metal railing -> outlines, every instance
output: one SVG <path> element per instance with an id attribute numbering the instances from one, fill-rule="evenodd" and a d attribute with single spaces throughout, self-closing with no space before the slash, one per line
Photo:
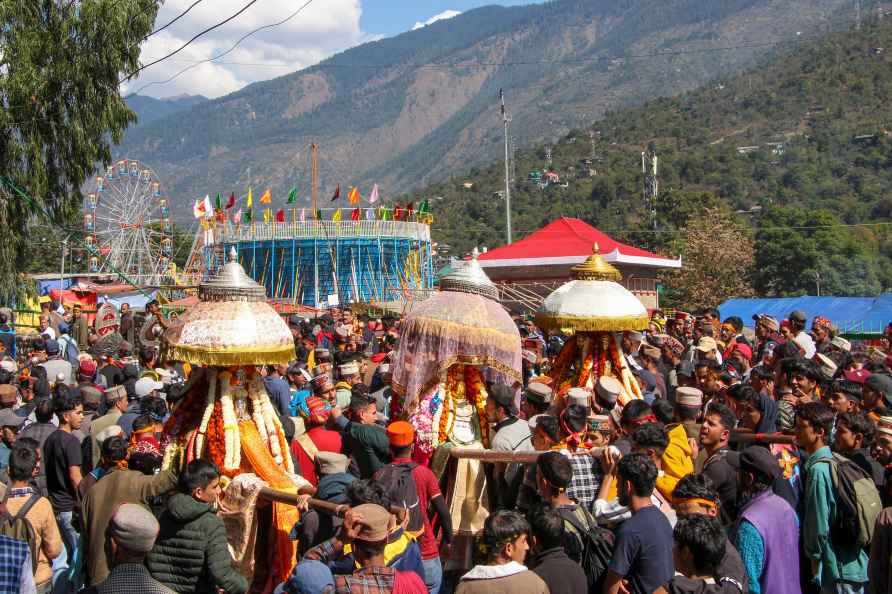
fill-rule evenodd
<path id="1" fill-rule="evenodd" d="M 225 242 L 280 239 L 311 238 L 325 239 L 367 237 L 392 237 L 426 241 L 430 241 L 430 228 L 428 224 L 417 222 L 368 220 L 352 221 L 335 221 L 314 220 L 301 222 L 302 221 L 259 223 L 251 223 L 226 231 L 221 240 Z"/>

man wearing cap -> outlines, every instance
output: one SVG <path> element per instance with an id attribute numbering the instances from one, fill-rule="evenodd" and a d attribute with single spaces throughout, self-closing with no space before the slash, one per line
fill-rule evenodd
<path id="1" fill-rule="evenodd" d="M 17 438 L 18 432 L 25 420 L 25 418 L 18 415 L 10 408 L 2 408 L 0 411 L 0 431 L 2 431 L 2 441 L 0 441 L 0 469 L 5 468 L 8 464 L 11 450 Z"/>
<path id="2" fill-rule="evenodd" d="M 676 390 L 675 401 L 675 416 L 678 422 L 684 430 L 688 439 L 695 439 L 699 440 L 701 424 L 698 421 L 702 410 L 703 400 L 703 392 L 695 387 L 681 386 Z"/>
<path id="3" fill-rule="evenodd" d="M 749 446 L 739 455 L 739 499 L 745 502 L 740 511 L 740 519 L 732 534 L 732 539 L 744 563 L 749 583 L 760 586 L 758 592 L 776 594 L 801 594 L 799 579 L 799 525 L 796 513 L 788 503 L 772 491 L 772 485 L 781 472 L 777 460 L 768 449 L 760 446 Z"/>
<path id="4" fill-rule="evenodd" d="M 452 539 L 451 515 L 439 487 L 438 480 L 429 468 L 414 463 L 411 458 L 415 437 L 414 427 L 406 421 L 396 421 L 387 426 L 387 433 L 390 444 L 392 461 L 376 472 L 372 479 L 386 486 L 400 483 L 399 477 L 407 475 L 412 478 L 408 481 L 414 484 L 416 497 L 415 501 L 392 501 L 395 505 L 408 508 L 409 518 L 406 531 L 419 540 L 425 576 L 425 583 L 429 592 L 436 594 L 440 591 L 443 571 L 439 556 L 439 545 L 433 531 L 429 510 L 432 508 L 440 518 L 444 546 L 448 546 Z M 393 500 L 396 489 L 390 493 Z"/>
<path id="5" fill-rule="evenodd" d="M 639 350 L 643 340 L 643 333 L 636 331 L 625 331 L 622 336 L 621 343 L 624 355 L 629 365 L 632 370 L 640 369 L 641 367 L 638 361 Z"/>
<path id="6" fill-rule="evenodd" d="M 790 334 L 793 336 L 793 339 L 800 347 L 804 351 L 803 356 L 807 359 L 812 359 L 816 352 L 814 342 L 811 336 L 804 331 L 806 323 L 806 317 L 804 312 L 800 310 L 793 310 L 788 317 Z"/>
<path id="7" fill-rule="evenodd" d="M 766 314 L 757 314 L 752 317 L 756 323 L 754 329 L 756 340 L 756 349 L 754 362 L 758 364 L 773 356 L 773 352 L 780 340 L 779 329 L 779 323 L 776 318 Z"/>
<path id="8" fill-rule="evenodd" d="M 154 545 L 160 529 L 158 522 L 152 514 L 142 506 L 131 503 L 126 503 L 117 507 L 109 519 L 106 534 L 110 556 L 111 571 L 104 580 L 93 588 L 85 591 L 100 594 L 177 594 L 153 578 L 144 564 L 145 558 Z"/>
<path id="9" fill-rule="evenodd" d="M 318 482 L 316 470 L 316 460 L 319 453 L 324 452 L 342 452 L 342 438 L 340 432 L 325 428 L 332 409 L 328 402 L 316 396 L 311 396 L 306 401 L 306 411 L 301 411 L 307 429 L 305 433 L 295 437 L 290 447 L 298 463 L 301 475 L 315 487 Z"/>
<path id="10" fill-rule="evenodd" d="M 385 549 L 390 533 L 391 513 L 382 506 L 370 502 L 350 508 L 344 516 L 344 521 L 336 541 L 339 546 L 349 545 L 357 567 L 352 574 L 339 574 L 334 576 L 335 594 L 354 594 L 358 592 L 365 594 L 388 594 L 392 592 L 403 592 L 407 594 L 423 594 L 428 591 L 423 581 L 415 572 L 409 571 L 403 572 L 387 566 L 385 560 Z M 308 555 L 312 560 L 317 558 Z"/>
<path id="11" fill-rule="evenodd" d="M 544 414 L 551 408 L 553 401 L 553 391 L 548 385 L 538 382 L 530 382 L 522 394 L 521 401 L 521 412 L 527 421 L 539 414 Z"/>
<path id="12" fill-rule="evenodd" d="M 350 485 L 358 479 L 347 470 L 351 460 L 345 455 L 335 452 L 320 451 L 316 457 L 317 480 L 315 498 L 335 504 L 348 504 L 347 490 Z M 301 550 L 305 551 L 323 541 L 332 538 L 341 524 L 341 518 L 330 513 L 320 513 L 312 509 L 301 516 L 299 524 L 294 528 L 298 531 Z"/>
<path id="13" fill-rule="evenodd" d="M 726 345 L 722 355 L 723 359 L 727 360 L 731 355 L 737 344 L 741 343 L 749 346 L 748 342 L 742 333 L 743 327 L 743 322 L 741 318 L 737 316 L 731 316 L 724 321 L 720 328 L 720 338 Z"/>
<path id="14" fill-rule="evenodd" d="M 892 404 L 892 377 L 884 374 L 871 374 L 864 382 L 862 390 L 862 409 L 871 418 L 876 422 L 879 418 L 888 414 L 887 412 Z"/>
<path id="15" fill-rule="evenodd" d="M 100 458 L 100 450 L 97 438 L 98 434 L 111 425 L 117 425 L 118 421 L 128 406 L 126 390 L 121 386 L 117 386 L 108 389 L 105 393 L 105 397 L 107 408 L 107 413 L 91 422 L 89 434 L 92 445 L 92 463 L 96 464 Z"/>
<path id="16" fill-rule="evenodd" d="M 86 317 L 82 312 L 82 304 L 75 302 L 72 307 L 72 315 L 71 326 L 72 336 L 78 347 L 81 351 L 86 351 L 90 346 L 89 342 L 90 332 L 88 323 Z M 124 309 L 122 305 L 122 324 L 123 322 L 123 315 Z"/>
<path id="17" fill-rule="evenodd" d="M 134 420 L 142 414 L 143 414 L 142 403 L 149 398 L 158 396 L 158 392 L 164 389 L 164 384 L 149 377 L 142 377 L 135 381 L 133 388 L 135 397 L 129 404 L 122 415 L 118 419 L 117 424 L 122 427 L 125 435 L 129 437 L 132 431 Z"/>
<path id="18" fill-rule="evenodd" d="M 661 367 L 662 357 L 661 349 L 643 342 L 639 350 L 639 355 L 638 359 L 644 370 L 650 372 L 654 379 L 655 387 L 655 391 L 658 397 L 663 398 L 668 398 L 668 392 L 664 376 L 664 371 Z"/>
<path id="19" fill-rule="evenodd" d="M 610 376 L 602 375 L 595 385 L 593 410 L 598 413 L 608 414 L 615 409 L 619 397 L 623 390 L 622 384 L 616 379 Z"/>
<path id="20" fill-rule="evenodd" d="M 718 350 L 718 346 L 716 340 L 710 336 L 702 336 L 697 342 L 694 348 L 696 360 L 713 360 L 721 364 L 722 358 Z"/>
<path id="21" fill-rule="evenodd" d="M 359 364 L 355 361 L 348 361 L 338 366 L 338 372 L 340 379 L 335 386 L 337 406 L 344 408 L 348 406 L 352 393 L 352 387 L 361 382 Z"/>
<path id="22" fill-rule="evenodd" d="M 63 374 L 63 384 L 68 385 L 73 384 L 73 372 L 71 363 L 62 358 L 59 343 L 55 340 L 50 340 L 46 341 L 46 348 L 47 360 L 40 364 L 45 368 L 47 373 L 47 377 L 52 383 L 59 374 Z"/>
<path id="23" fill-rule="evenodd" d="M 511 388 L 503 384 L 490 385 L 486 407 L 487 420 L 494 423 L 491 449 L 496 451 L 511 452 L 532 450 L 530 425 L 517 417 L 514 392 Z M 514 500 L 519 489 L 519 482 L 522 477 L 520 473 L 521 467 L 515 464 L 494 463 L 493 477 L 495 484 L 493 491 L 501 501 L 495 506 L 509 509 L 513 507 Z"/>
<path id="24" fill-rule="evenodd" d="M 826 317 L 820 316 L 813 317 L 811 336 L 814 342 L 816 352 L 826 354 L 830 351 L 831 342 L 834 337 L 832 330 L 832 323 Z"/>

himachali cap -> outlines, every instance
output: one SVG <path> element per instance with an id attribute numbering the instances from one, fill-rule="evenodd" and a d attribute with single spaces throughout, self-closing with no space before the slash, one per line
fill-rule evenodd
<path id="1" fill-rule="evenodd" d="M 96 438 L 97 443 L 100 447 L 104 441 L 111 437 L 123 435 L 123 428 L 116 424 L 108 427 L 104 429 L 97 433 Z"/>
<path id="2" fill-rule="evenodd" d="M 806 320 L 806 314 L 801 310 L 794 310 L 789 314 L 788 319 L 794 321 L 804 324 Z"/>
<path id="3" fill-rule="evenodd" d="M 596 391 L 599 398 L 604 402 L 611 405 L 615 404 L 623 389 L 623 385 L 615 378 L 606 375 L 600 377 L 596 385 Z"/>
<path id="4" fill-rule="evenodd" d="M 324 451 L 319 451 L 316 456 L 316 460 L 319 469 L 319 473 L 323 475 L 328 475 L 342 473 L 346 472 L 349 465 L 349 458 L 345 455 L 340 453 Z"/>
<path id="5" fill-rule="evenodd" d="M 692 387 L 681 386 L 676 389 L 675 400 L 678 405 L 701 408 L 703 402 L 703 392 L 699 389 Z"/>
<path id="6" fill-rule="evenodd" d="M 415 433 L 414 427 L 409 422 L 403 421 L 397 421 L 390 424 L 386 429 L 390 445 L 398 447 L 403 447 L 413 444 Z"/>
<path id="7" fill-rule="evenodd" d="M 752 358 L 752 350 L 750 346 L 744 343 L 735 343 L 733 348 L 731 352 L 738 351 L 742 353 L 747 361 L 750 361 Z"/>
<path id="8" fill-rule="evenodd" d="M 816 327 L 822 327 L 828 329 L 830 329 L 832 325 L 829 319 L 825 317 L 821 316 L 817 316 L 813 318 L 812 326 L 813 330 Z"/>
<path id="9" fill-rule="evenodd" d="M 765 314 L 755 314 L 752 318 L 756 323 L 761 323 L 765 326 L 774 331 L 779 331 L 779 323 L 777 319 L 769 315 Z"/>
<path id="10" fill-rule="evenodd" d="M 591 408 L 590 398 L 591 394 L 587 390 L 577 387 L 573 387 L 567 393 L 568 405 L 579 405 L 585 408 Z"/>
<path id="11" fill-rule="evenodd" d="M 316 348 L 314 351 L 314 357 L 317 364 L 321 362 L 330 362 L 331 356 L 330 351 L 325 348 Z"/>
<path id="12" fill-rule="evenodd" d="M 714 338 L 707 336 L 702 336 L 697 343 L 696 350 L 703 352 L 709 352 L 717 350 L 717 344 Z"/>
<path id="13" fill-rule="evenodd" d="M 0 361 L 0 368 L 12 374 L 17 373 L 18 369 L 17 363 L 12 359 L 4 359 Z"/>
<path id="14" fill-rule="evenodd" d="M 640 352 L 646 356 L 656 360 L 660 360 L 662 353 L 658 348 L 644 343 L 641 347 Z"/>
<path id="15" fill-rule="evenodd" d="M 689 319 L 693 316 L 689 313 L 681 311 L 676 311 L 675 314 L 674 319 L 677 320 L 684 321 Z"/>
<path id="16" fill-rule="evenodd" d="M 10 408 L 5 408 L 0 411 L 0 427 L 20 427 L 25 422 L 25 418 L 17 414 Z"/>
<path id="17" fill-rule="evenodd" d="M 825 380 L 832 380 L 838 368 L 837 364 L 831 359 L 823 354 L 819 353 L 814 356 L 815 363 L 817 363 L 819 371 Z"/>
<path id="18" fill-rule="evenodd" d="M 877 423 L 877 432 L 892 436 L 892 416 L 881 416 Z"/>
<path id="19" fill-rule="evenodd" d="M 553 399 L 553 392 L 551 388 L 544 384 L 536 382 L 531 382 L 528 386 L 524 393 L 526 400 L 532 402 L 542 405 L 543 404 L 550 404 Z"/>
<path id="20" fill-rule="evenodd" d="M 330 386 L 332 383 L 332 379 L 330 375 L 326 373 L 324 373 L 314 377 L 312 380 L 312 385 L 314 389 L 321 389 Z"/>
<path id="21" fill-rule="evenodd" d="M 112 403 L 124 398 L 127 398 L 127 394 L 126 389 L 122 386 L 113 386 L 115 387 L 108 388 L 105 393 L 106 403 Z"/>
<path id="22" fill-rule="evenodd" d="M 610 415 L 605 415 L 589 415 L 589 424 L 594 430 L 603 431 L 610 431 L 611 429 Z"/>
<path id="23" fill-rule="evenodd" d="M 90 359 L 84 359 L 80 361 L 78 369 L 78 374 L 87 377 L 92 377 L 96 373 L 97 367 L 96 363 Z"/>
<path id="24" fill-rule="evenodd" d="M 309 421 L 319 425 L 324 424 L 330 416 L 331 412 L 331 408 L 330 404 L 321 398 L 315 396 L 311 396 L 306 399 L 306 414 Z"/>
<path id="25" fill-rule="evenodd" d="M 0 384 L 0 404 L 7 406 L 11 406 L 15 404 L 17 400 L 17 391 L 14 385 L 8 384 Z"/>
<path id="26" fill-rule="evenodd" d="M 388 536 L 388 526 L 391 515 L 390 512 L 380 505 L 372 504 L 363 504 L 352 508 L 354 513 L 362 517 L 360 530 L 357 539 L 368 542 L 380 542 L 386 540 Z"/>
<path id="27" fill-rule="evenodd" d="M 840 336 L 836 336 L 831 340 L 830 344 L 835 347 L 845 352 L 850 352 L 852 347 L 850 342 L 846 339 Z"/>
<path id="28" fill-rule="evenodd" d="M 359 373 L 359 367 L 358 363 L 354 362 L 349 362 L 339 366 L 339 372 L 341 376 L 348 376 L 355 375 Z"/>

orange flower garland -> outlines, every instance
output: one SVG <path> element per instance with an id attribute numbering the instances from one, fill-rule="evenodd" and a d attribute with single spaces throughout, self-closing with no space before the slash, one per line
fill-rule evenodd
<path id="1" fill-rule="evenodd" d="M 207 441 L 207 455 L 214 464 L 221 470 L 224 468 L 225 448 L 225 435 L 223 430 L 222 409 L 219 399 L 214 405 L 214 410 L 208 428 L 206 437 Z"/>
<path id="2" fill-rule="evenodd" d="M 467 392 L 466 395 L 468 400 L 474 404 L 478 417 L 482 443 L 484 448 L 488 448 L 490 443 L 490 428 L 486 413 L 486 401 L 488 397 L 483 376 L 479 368 L 475 366 L 469 365 L 465 367 L 465 383 Z"/>

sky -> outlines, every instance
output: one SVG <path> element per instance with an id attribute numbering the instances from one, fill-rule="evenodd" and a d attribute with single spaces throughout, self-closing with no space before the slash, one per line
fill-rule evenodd
<path id="1" fill-rule="evenodd" d="M 142 71 L 136 79 L 121 86 L 125 94 L 136 93 L 161 98 L 196 93 L 212 98 L 228 94 L 254 82 L 277 77 L 312 65 L 336 53 L 366 42 L 397 35 L 442 18 L 449 18 L 480 6 L 496 4 L 507 6 L 533 3 L 534 0 L 314 0 L 286 23 L 265 29 L 247 38 L 233 50 L 214 62 L 200 62 L 227 51 L 244 35 L 257 28 L 283 20 L 301 7 L 307 0 L 258 0 L 243 13 L 225 25 L 201 37 L 176 55 Z M 141 62 L 147 64 L 181 46 L 197 33 L 225 19 L 245 6 L 248 0 L 202 0 L 172 25 L 149 37 L 142 47 Z M 196 0 L 165 0 L 156 18 L 155 29 L 163 26 L 192 5 Z"/>

